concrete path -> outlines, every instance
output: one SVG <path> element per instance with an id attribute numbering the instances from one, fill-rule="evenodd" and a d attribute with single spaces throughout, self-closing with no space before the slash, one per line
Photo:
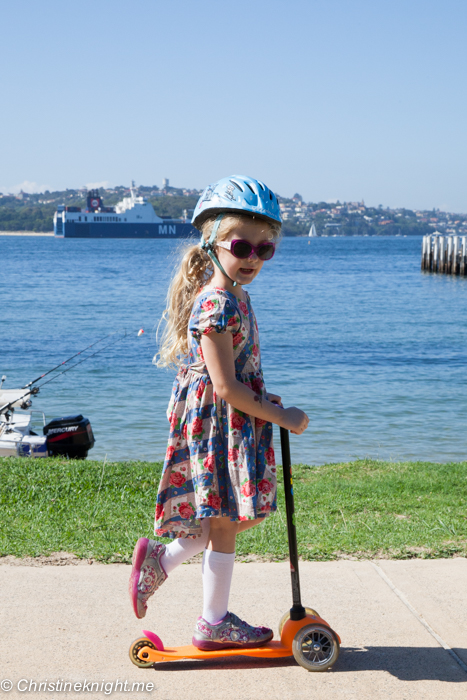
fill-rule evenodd
<path id="1" fill-rule="evenodd" d="M 200 564 L 180 566 L 155 596 L 145 621 L 137 621 L 131 610 L 126 590 L 130 568 L 124 565 L 28 566 L 5 564 L 0 565 L 0 681 L 13 681 L 12 691 L 0 683 L 0 699 L 34 697 L 43 699 L 72 697 L 153 698 L 160 700 L 217 700 L 228 698 L 243 700 L 283 700 L 392 698 L 396 700 L 467 699 L 467 559 L 459 558 L 449 560 L 305 562 L 300 565 L 303 604 L 316 608 L 342 637 L 341 655 L 333 670 L 325 673 L 308 673 L 291 658 L 274 662 L 236 657 L 227 661 L 185 662 L 160 664 L 154 669 L 138 669 L 128 659 L 128 648 L 144 627 L 157 633 L 166 644 L 189 644 L 193 625 L 201 609 L 202 593 Z M 282 615 L 290 606 L 290 579 L 288 563 L 236 563 L 230 608 L 246 621 L 276 627 Z M 28 690 L 30 681 L 37 683 L 87 682 L 83 692 Z M 131 689 L 134 682 L 146 684 L 144 690 Z M 109 694 L 110 684 L 118 682 L 124 684 Z"/>

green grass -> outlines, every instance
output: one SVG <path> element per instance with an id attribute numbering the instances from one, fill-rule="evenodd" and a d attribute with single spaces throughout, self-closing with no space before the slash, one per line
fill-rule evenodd
<path id="1" fill-rule="evenodd" d="M 399 463 L 360 459 L 356 462 L 315 467 L 297 464 L 293 467 L 299 553 L 303 559 L 322 560 L 351 556 L 362 558 L 380 556 L 396 558 L 467 556 L 467 462 L 443 464 L 420 462 Z M 153 516 L 161 463 L 76 461 L 55 459 L 0 458 L 0 555 L 31 556 L 47 555 L 56 551 L 69 551 L 81 557 L 105 561 L 130 561 L 135 540 L 140 536 L 152 536 Z M 239 536 L 237 553 L 243 560 L 252 555 L 272 559 L 287 558 L 287 538 L 282 484 L 279 484 L 278 512 L 260 526 Z"/>

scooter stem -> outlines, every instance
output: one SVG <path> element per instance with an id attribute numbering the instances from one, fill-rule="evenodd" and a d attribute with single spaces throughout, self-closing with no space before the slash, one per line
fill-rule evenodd
<path id="1" fill-rule="evenodd" d="M 283 470 L 287 525 L 292 591 L 293 605 L 290 611 L 290 620 L 301 620 L 306 616 L 306 612 L 301 603 L 298 557 L 295 518 L 293 488 L 290 453 L 289 434 L 287 429 L 280 427 L 280 434 Z"/>

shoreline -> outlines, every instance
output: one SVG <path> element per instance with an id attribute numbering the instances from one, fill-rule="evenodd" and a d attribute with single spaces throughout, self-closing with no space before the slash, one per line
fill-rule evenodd
<path id="1" fill-rule="evenodd" d="M 338 234 L 323 234 L 312 238 L 315 240 L 319 238 L 344 238 L 348 239 L 357 237 L 382 238 L 393 238 L 397 237 L 406 238 L 411 237 L 409 238 L 423 237 L 422 235 L 416 234 L 411 235 L 405 234 L 383 234 L 379 235 L 361 234 L 344 235 Z M 38 236 L 53 237 L 55 233 L 51 232 L 16 231 L 0 231 L 0 236 Z M 284 236 L 284 238 L 301 238 L 311 240 L 311 238 L 306 234 L 298 234 L 296 235 Z M 135 241 L 138 238 L 134 238 Z"/>
<path id="2" fill-rule="evenodd" d="M 54 232 L 41 232 L 19 231 L 0 231 L 0 236 L 44 236 L 49 237 L 54 236 Z"/>

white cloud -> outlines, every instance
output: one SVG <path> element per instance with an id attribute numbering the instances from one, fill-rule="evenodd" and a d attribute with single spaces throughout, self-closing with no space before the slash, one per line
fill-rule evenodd
<path id="1" fill-rule="evenodd" d="M 51 186 L 44 184 L 45 185 L 40 185 L 35 182 L 31 182 L 26 180 L 21 183 L 17 185 L 9 186 L 0 186 L 0 191 L 4 193 L 18 194 L 21 191 L 31 194 L 44 192 L 47 190 L 51 190 Z"/>
<path id="2" fill-rule="evenodd" d="M 100 181 L 102 182 L 98 182 L 86 183 L 85 185 L 87 189 L 95 189 L 102 188 L 106 189 L 110 186 L 110 182 L 108 181 Z"/>

